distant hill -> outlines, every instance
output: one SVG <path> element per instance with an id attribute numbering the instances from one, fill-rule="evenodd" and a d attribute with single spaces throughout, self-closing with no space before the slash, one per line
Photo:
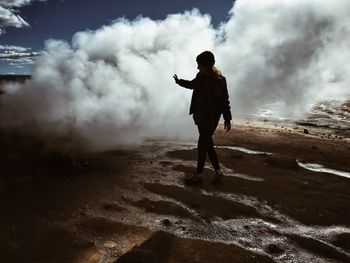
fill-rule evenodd
<path id="1" fill-rule="evenodd" d="M 4 82 L 18 82 L 22 83 L 26 80 L 31 78 L 31 75 L 18 75 L 10 74 L 6 74 L 4 75 L 0 75 L 0 84 Z"/>

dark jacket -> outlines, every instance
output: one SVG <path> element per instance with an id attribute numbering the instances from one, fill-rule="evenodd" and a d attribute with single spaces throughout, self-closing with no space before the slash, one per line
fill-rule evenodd
<path id="1" fill-rule="evenodd" d="M 224 76 L 209 75 L 201 73 L 198 73 L 195 79 L 191 81 L 181 79 L 177 82 L 181 86 L 193 90 L 190 109 L 189 115 L 193 114 L 196 125 L 203 122 L 218 123 L 222 113 L 224 118 L 225 123 L 230 123 L 232 117 L 231 115 L 229 97 L 227 87 L 226 80 Z"/>

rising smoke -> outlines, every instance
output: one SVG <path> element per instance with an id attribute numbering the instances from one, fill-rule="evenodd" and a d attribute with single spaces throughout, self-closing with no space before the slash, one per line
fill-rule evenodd
<path id="1" fill-rule="evenodd" d="M 262 108 L 273 108 L 276 114 L 283 117 L 300 117 L 321 99 L 328 98 L 343 100 L 349 95 L 349 64 L 347 60 L 350 54 L 349 42 L 350 18 L 347 13 L 350 8 L 349 0 L 328 1 L 290 0 L 270 0 L 264 1 L 238 0 L 230 12 L 230 18 L 217 29 L 212 27 L 209 15 L 203 15 L 197 10 L 171 15 L 160 21 L 154 21 L 148 18 L 139 18 L 133 21 L 118 19 L 112 24 L 96 30 L 76 33 L 71 44 L 62 41 L 48 40 L 44 52 L 37 60 L 33 69 L 32 79 L 21 86 L 12 84 L 5 87 L 6 95 L 0 96 L 2 124 L 8 127 L 14 126 L 35 125 L 41 132 L 61 136 L 75 136 L 86 139 L 92 148 L 103 149 L 119 144 L 140 142 L 145 139 L 158 137 L 190 139 L 195 137 L 196 132 L 188 112 L 191 92 L 175 85 L 171 75 L 176 72 L 181 78 L 192 79 L 196 73 L 195 56 L 203 50 L 212 50 L 216 56 L 217 65 L 228 80 L 233 116 L 253 113 Z"/>

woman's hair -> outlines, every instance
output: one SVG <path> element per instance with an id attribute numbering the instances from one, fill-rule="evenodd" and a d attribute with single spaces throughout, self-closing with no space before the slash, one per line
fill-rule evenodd
<path id="1" fill-rule="evenodd" d="M 200 64 L 207 68 L 207 69 L 212 71 L 215 75 L 220 76 L 221 76 L 221 72 L 214 66 L 215 62 L 215 58 L 213 53 L 209 51 L 204 51 L 196 57 L 196 61 Z"/>
<path id="2" fill-rule="evenodd" d="M 214 65 L 212 68 L 213 73 L 217 76 L 220 77 L 218 76 L 222 76 L 222 74 L 220 70 L 218 70 Z"/>

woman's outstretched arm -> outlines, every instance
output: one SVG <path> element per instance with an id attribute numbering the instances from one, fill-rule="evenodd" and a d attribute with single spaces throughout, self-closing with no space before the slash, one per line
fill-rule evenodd
<path id="1" fill-rule="evenodd" d="M 181 86 L 188 89 L 194 89 L 194 83 L 195 79 L 191 80 L 192 81 L 181 79 L 180 80 L 176 74 L 175 73 L 173 77 L 176 83 Z"/>

